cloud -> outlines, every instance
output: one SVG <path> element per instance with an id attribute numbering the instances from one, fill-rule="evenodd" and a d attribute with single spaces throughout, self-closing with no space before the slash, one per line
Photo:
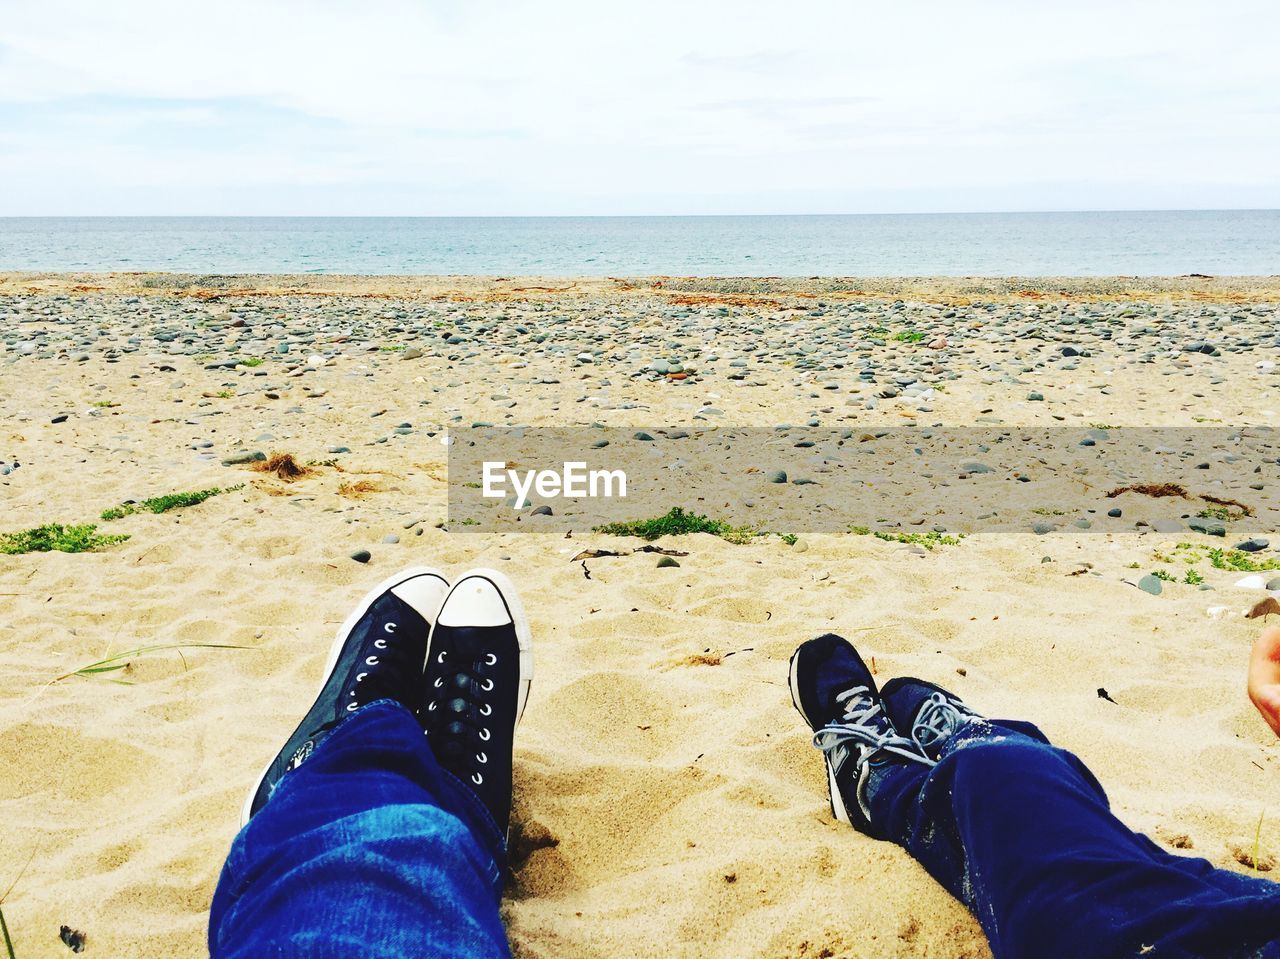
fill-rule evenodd
<path id="1" fill-rule="evenodd" d="M 991 0 L 959 5 L 916 0 L 890 5 L 816 0 L 781 11 L 764 0 L 653 1 L 644 7 L 569 0 L 446 3 L 441 0 L 225 0 L 213 6 L 151 0 L 9 0 L 0 52 L 0 176 L 15 186 L 0 197 L 0 213 L 445 213 L 842 212 L 907 209 L 1106 207 L 1128 196 L 1174 206 L 1280 204 L 1280 66 L 1270 50 L 1280 8 L 1262 0 L 1079 1 L 1070 6 Z"/>

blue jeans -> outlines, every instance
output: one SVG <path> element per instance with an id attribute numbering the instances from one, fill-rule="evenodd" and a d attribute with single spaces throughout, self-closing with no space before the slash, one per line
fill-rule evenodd
<path id="1" fill-rule="evenodd" d="M 867 791 L 873 819 L 886 838 L 905 847 L 935 879 L 972 911 L 986 933 L 995 959 L 1115 959 L 1148 955 L 1154 959 L 1280 956 L 1280 884 L 1217 869 L 1203 859 L 1174 856 L 1114 818 L 1100 784 L 1076 756 L 1052 746 L 1034 725 L 1014 722 L 972 722 L 949 740 L 936 767 L 889 763 L 874 768 Z"/>
<path id="2" fill-rule="evenodd" d="M 350 959 L 354 956 L 384 959 L 511 956 L 498 910 L 505 867 L 504 839 L 486 809 L 468 788 L 437 764 L 417 720 L 399 704 L 385 700 L 368 705 L 344 720 L 298 769 L 285 776 L 268 803 L 235 838 L 210 907 L 209 946 L 212 959 Z"/>

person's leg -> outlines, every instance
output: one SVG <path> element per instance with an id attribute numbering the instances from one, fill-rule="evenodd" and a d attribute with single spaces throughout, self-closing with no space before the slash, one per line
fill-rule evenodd
<path id="1" fill-rule="evenodd" d="M 362 708 L 339 725 L 296 771 L 290 773 L 232 845 L 210 913 L 209 948 L 214 959 L 255 959 L 259 957 L 506 957 L 509 953 L 498 910 L 503 870 L 503 839 L 494 821 L 474 795 L 436 762 L 417 720 L 400 704 L 385 699 Z"/>
<path id="2" fill-rule="evenodd" d="M 464 575 L 451 590 L 434 570 L 415 570 L 389 580 L 371 594 L 339 630 L 325 683 L 313 707 L 253 788 L 244 809 L 249 822 L 234 842 L 210 910 L 209 945 L 213 959 L 244 959 L 261 956 L 489 957 L 510 955 L 498 913 L 510 803 L 513 733 L 526 701 L 532 669 L 528 623 L 511 584 L 498 574 L 480 570 Z"/>
<path id="3" fill-rule="evenodd" d="M 864 833 L 904 845 L 942 885 L 970 907 L 986 932 L 996 959 L 1107 959 L 1130 956 L 1191 957 L 1280 956 L 1280 885 L 1220 871 L 1203 861 L 1174 858 L 1112 817 L 1100 785 L 1076 757 L 1050 746 L 1034 725 L 985 721 L 939 689 L 916 681 L 892 681 L 881 696 L 869 671 L 848 641 L 828 635 L 801 645 L 791 660 L 792 700 L 815 733 L 814 742 L 825 754 L 834 813 Z"/>
<path id="4" fill-rule="evenodd" d="M 1130 830 L 1111 813 L 1102 787 L 1078 758 L 1052 745 L 1030 724 L 985 721 L 948 696 L 955 708 L 950 726 L 936 721 L 916 722 L 934 687 L 908 680 L 886 685 L 883 701 L 898 730 L 912 735 L 936 764 L 931 769 L 909 764 L 883 765 L 872 772 L 867 791 L 873 819 L 892 840 L 904 846 L 941 884 L 970 907 L 986 932 L 996 959 L 1134 956 L 1244 956 L 1280 952 L 1280 885 L 1216 869 L 1205 860 L 1173 856 L 1145 837 Z"/>

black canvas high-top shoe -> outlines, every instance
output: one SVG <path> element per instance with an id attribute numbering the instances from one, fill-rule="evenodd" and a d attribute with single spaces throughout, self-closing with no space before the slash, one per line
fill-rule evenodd
<path id="1" fill-rule="evenodd" d="M 432 621 L 450 584 L 440 572 L 423 566 L 402 571 L 373 589 L 342 624 L 331 649 L 320 691 L 309 711 L 251 789 L 242 812 L 242 825 L 260 810 L 282 778 L 300 766 L 340 721 L 374 700 L 392 699 L 415 711 L 420 698 L 421 666 L 427 647 Z"/>
<path id="2" fill-rule="evenodd" d="M 432 632 L 422 680 L 422 696 L 419 716 L 437 762 L 473 790 L 489 811 L 505 836 L 510 820 L 514 731 L 525 708 L 532 675 L 531 629 L 513 584 L 502 574 L 485 568 L 466 572 L 451 589 L 440 607 Z"/>

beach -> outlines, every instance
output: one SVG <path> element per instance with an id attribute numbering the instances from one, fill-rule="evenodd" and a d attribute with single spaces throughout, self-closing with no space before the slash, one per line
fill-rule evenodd
<path id="1" fill-rule="evenodd" d="M 1280 586 L 1278 531 L 1264 519 L 1280 488 L 1280 458 L 1224 491 L 1214 452 L 1167 527 L 1132 522 L 1148 497 L 1129 491 L 1088 513 L 1078 501 L 1041 503 L 1040 529 L 949 537 L 906 525 L 881 535 L 799 530 L 735 541 L 703 533 L 655 541 L 682 556 L 666 567 L 636 539 L 590 530 L 481 532 L 448 521 L 448 437 L 487 426 L 664 428 L 811 426 L 864 432 L 927 427 L 1274 428 L 1280 406 L 1280 278 L 817 279 L 240 276 L 0 273 L 0 533 L 92 523 L 96 549 L 0 554 L 0 885 L 5 916 L 21 958 L 65 955 L 60 926 L 84 932 L 87 955 L 204 956 L 207 910 L 247 789 L 311 702 L 335 630 L 365 591 L 403 566 L 497 567 L 516 582 L 533 622 L 536 675 L 516 744 L 513 876 L 502 906 L 515 956 L 560 959 L 612 956 L 741 959 L 990 955 L 978 924 L 899 848 L 867 839 L 831 819 L 822 761 L 789 698 L 786 661 L 800 641 L 831 630 L 857 642 L 881 680 L 909 673 L 949 686 L 987 715 L 1028 719 L 1093 768 L 1120 818 L 1167 848 L 1243 872 L 1272 871 L 1280 848 L 1275 739 L 1244 696 L 1244 664 L 1262 622 L 1243 613 Z M 157 502 L 170 494 L 213 491 L 190 504 Z"/>

